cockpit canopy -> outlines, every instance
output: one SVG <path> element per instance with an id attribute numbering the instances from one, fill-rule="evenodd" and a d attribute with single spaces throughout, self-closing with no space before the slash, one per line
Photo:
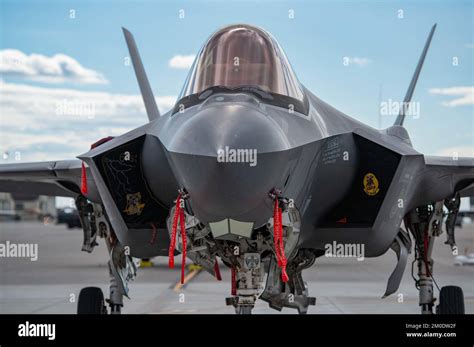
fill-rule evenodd
<path id="1" fill-rule="evenodd" d="M 305 96 L 299 83 L 284 53 L 278 44 L 268 33 L 261 29 L 247 25 L 232 25 L 224 28 L 214 33 L 200 51 L 192 67 L 179 99 L 178 103 L 195 100 L 204 91 L 219 92 L 227 92 L 243 90 L 247 92 L 251 91 L 261 97 L 262 101 L 284 107 L 294 106 L 295 111 L 302 111 L 305 103 Z"/>

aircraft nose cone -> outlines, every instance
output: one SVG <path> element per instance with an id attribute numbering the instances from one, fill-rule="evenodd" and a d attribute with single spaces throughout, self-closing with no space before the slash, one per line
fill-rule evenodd
<path id="1" fill-rule="evenodd" d="M 249 222 L 264 223 L 271 215 L 271 204 L 269 204 L 268 195 L 272 188 L 280 188 L 288 174 L 289 145 L 284 132 L 269 116 L 257 108 L 236 104 L 218 105 L 204 108 L 182 124 L 175 136 L 169 149 L 176 176 L 182 187 L 186 188 L 190 195 L 191 206 L 196 216 L 203 222 L 213 222 L 228 218 Z"/>
<path id="2" fill-rule="evenodd" d="M 255 149 L 261 153 L 285 150 L 289 148 L 285 132 L 266 112 L 271 112 L 271 110 L 265 111 L 254 106 L 250 103 L 219 103 L 214 101 L 205 105 L 202 109 L 183 122 L 178 128 L 168 149 L 175 152 L 188 153 L 211 156 L 216 156 L 219 150 L 225 148 Z M 186 112 L 182 115 L 177 114 L 173 117 L 186 117 Z"/>

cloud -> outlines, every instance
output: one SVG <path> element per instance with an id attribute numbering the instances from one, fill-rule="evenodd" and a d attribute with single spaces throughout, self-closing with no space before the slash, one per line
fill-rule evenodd
<path id="1" fill-rule="evenodd" d="M 195 57 L 195 55 L 175 55 L 170 59 L 169 63 L 169 67 L 177 69 L 189 69 L 192 65 L 194 61 Z"/>
<path id="2" fill-rule="evenodd" d="M 459 157 L 474 157 L 474 146 L 458 146 L 454 147 L 451 147 L 443 149 L 437 152 L 436 155 L 454 157 L 452 156 Z"/>
<path id="3" fill-rule="evenodd" d="M 72 89 L 49 88 L 9 83 L 0 80 L 0 153 L 8 152 L 10 156 L 10 161 L 14 160 L 14 152 L 20 152 L 22 161 L 70 159 L 89 150 L 90 144 L 103 137 L 120 135 L 146 123 L 147 119 L 143 102 L 141 95 L 116 94 L 106 92 L 80 91 Z M 159 108 L 162 114 L 172 108 L 176 100 L 175 96 L 155 97 Z"/>
<path id="4" fill-rule="evenodd" d="M 343 60 L 345 65 L 355 65 L 360 67 L 364 67 L 371 63 L 371 60 L 367 58 L 363 57 L 344 57 L 344 59 Z"/>
<path id="5" fill-rule="evenodd" d="M 474 105 L 474 86 L 455 86 L 457 87 L 439 88 L 433 88 L 428 91 L 432 94 L 434 94 L 454 97 L 454 99 L 447 101 L 442 102 L 442 105 L 450 107 L 462 106 L 469 105 Z"/>
<path id="6" fill-rule="evenodd" d="M 0 75 L 7 76 L 18 77 L 46 83 L 62 83 L 69 82 L 83 84 L 104 84 L 108 83 L 107 79 L 99 72 L 83 67 L 78 61 L 71 57 L 64 54 L 57 54 L 51 57 L 46 56 L 39 54 L 32 54 L 28 55 L 16 49 L 5 49 L 0 51 Z"/>

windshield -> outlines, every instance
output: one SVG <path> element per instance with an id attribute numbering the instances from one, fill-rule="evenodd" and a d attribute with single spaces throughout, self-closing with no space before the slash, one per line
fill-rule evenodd
<path id="1" fill-rule="evenodd" d="M 214 87 L 219 87 L 231 90 L 242 88 L 253 88 L 273 95 L 285 97 L 285 100 L 291 98 L 302 103 L 305 99 L 299 83 L 278 43 L 267 33 L 261 29 L 246 25 L 232 25 L 224 28 L 215 33 L 202 48 L 194 63 L 179 99 L 200 93 Z"/>

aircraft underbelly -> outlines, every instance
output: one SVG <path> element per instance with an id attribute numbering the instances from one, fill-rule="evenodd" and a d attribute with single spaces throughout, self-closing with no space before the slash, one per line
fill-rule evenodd
<path id="1" fill-rule="evenodd" d="M 268 194 L 273 188 L 280 189 L 282 196 L 294 201 L 302 217 L 299 246 L 304 248 L 323 249 L 326 243 L 334 242 L 365 243 L 369 253 L 378 253 L 390 244 L 381 233 L 396 233 L 398 228 L 375 232 L 377 226 L 376 222 L 400 162 L 401 155 L 355 133 L 344 133 L 286 150 L 265 153 L 225 152 L 223 157 L 169 152 L 157 138 L 151 135 L 144 135 L 95 157 L 94 162 L 111 195 L 115 211 L 126 236 L 121 235 L 123 244 L 139 244 L 148 238 L 148 243 L 143 246 L 147 253 L 163 253 L 168 237 L 166 233 L 166 220 L 179 188 L 185 188 L 189 194 L 189 205 L 194 215 L 203 223 L 213 223 L 229 218 L 237 221 L 254 223 L 254 228 L 263 226 L 272 216 L 273 204 Z M 158 230 L 163 230 L 158 241 L 154 240 Z"/>

